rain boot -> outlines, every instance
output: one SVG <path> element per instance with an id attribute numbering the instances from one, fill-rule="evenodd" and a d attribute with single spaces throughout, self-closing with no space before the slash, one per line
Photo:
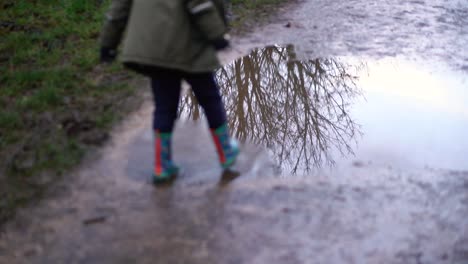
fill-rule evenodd
<path id="1" fill-rule="evenodd" d="M 239 149 L 238 144 L 236 140 L 231 138 L 229 134 L 227 125 L 225 123 L 216 129 L 211 129 L 212 136 L 215 144 L 220 163 L 223 168 L 226 169 L 230 168 L 234 164 L 239 153 Z"/>
<path id="2" fill-rule="evenodd" d="M 162 133 L 156 130 L 154 135 L 155 147 L 155 156 L 153 178 L 153 183 L 156 184 L 166 182 L 171 180 L 175 178 L 179 172 L 179 168 L 172 162 L 171 155 L 171 141 L 172 133 Z"/>

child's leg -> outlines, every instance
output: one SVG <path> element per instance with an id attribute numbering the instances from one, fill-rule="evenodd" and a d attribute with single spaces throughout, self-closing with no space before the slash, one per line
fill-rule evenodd
<path id="1" fill-rule="evenodd" d="M 151 81 L 155 107 L 153 119 L 154 137 L 154 150 L 155 158 L 154 162 L 153 181 L 156 184 L 173 179 L 178 173 L 178 167 L 173 164 L 171 154 L 171 146 L 172 132 L 175 120 L 177 116 L 177 110 L 179 101 L 181 78 L 178 74 L 171 72 L 163 75 L 160 74 L 153 76 Z"/>
<path id="2" fill-rule="evenodd" d="M 199 103 L 203 108 L 209 124 L 220 162 L 223 168 L 229 168 L 235 161 L 238 155 L 239 151 L 236 141 L 231 139 L 228 129 L 225 109 L 221 98 L 219 89 L 214 79 L 214 75 L 211 73 L 206 73 L 202 74 L 188 74 L 185 77 L 191 86 Z"/>
<path id="3" fill-rule="evenodd" d="M 176 120 L 181 88 L 181 78 L 175 74 L 169 74 L 165 76 L 161 76 L 153 77 L 151 80 L 153 95 L 155 106 L 153 117 L 153 127 L 155 131 L 159 131 L 164 133 L 168 133 L 172 132 L 175 120 Z"/>
<path id="4" fill-rule="evenodd" d="M 227 122 L 226 114 L 222 100 L 220 94 L 219 88 L 214 79 L 213 73 L 202 73 L 200 74 L 186 74 L 185 78 L 187 82 L 191 85 L 193 91 L 199 103 L 203 108 L 208 120 L 209 126 L 211 129 L 215 129 L 221 126 Z"/>

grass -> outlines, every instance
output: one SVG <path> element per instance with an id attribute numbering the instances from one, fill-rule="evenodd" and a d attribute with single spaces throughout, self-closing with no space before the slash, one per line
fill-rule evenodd
<path id="1" fill-rule="evenodd" d="M 268 19 L 275 9 L 285 3 L 292 2 L 291 0 L 287 1 L 275 0 L 231 0 L 231 11 L 232 17 L 230 23 L 233 29 L 234 33 L 241 34 L 248 30 L 253 28 L 251 27 L 244 27 L 245 24 L 250 24 L 261 23 Z"/>
<path id="2" fill-rule="evenodd" d="M 234 9 L 233 12 L 238 15 L 241 15 L 239 9 L 247 9 L 246 11 L 250 10 L 250 12 L 254 12 L 263 11 L 266 9 L 270 9 L 275 6 L 276 6 L 281 3 L 283 3 L 286 1 L 278 0 L 230 0 L 231 4 Z"/>
<path id="3" fill-rule="evenodd" d="M 2 108 L 0 115 L 0 224 L 6 221 L 18 207 L 41 195 L 47 186 L 70 168 L 78 163 L 85 152 L 91 146 L 83 140 L 90 131 L 105 131 L 118 119 L 119 111 L 126 102 L 128 97 L 134 95 L 134 90 L 127 84 L 133 77 L 118 66 L 96 68 L 98 47 L 97 40 L 103 19 L 103 15 L 109 1 L 81 0 L 9 0 L 0 2 L 0 101 Z M 98 77 L 112 80 L 100 83 L 93 80 Z M 120 75 L 119 81 L 112 81 L 113 75 Z M 83 129 L 83 123 L 88 124 Z"/>
<path id="4" fill-rule="evenodd" d="M 130 83 L 135 77 L 117 64 L 109 67 L 96 67 L 98 60 L 97 54 L 98 48 L 97 38 L 101 29 L 104 13 L 111 0 L 2 0 L 0 5 L 0 103 L 2 107 L 0 111 L 0 226 L 12 216 L 17 208 L 39 198 L 48 187 L 62 175 L 79 162 L 86 151 L 93 146 L 88 139 L 91 135 L 105 133 L 123 114 L 131 109 L 131 103 L 136 97 L 136 93 Z M 266 13 L 265 8 L 279 3 L 279 0 L 232 0 L 233 28 L 239 28 L 246 21 L 260 13 Z"/>

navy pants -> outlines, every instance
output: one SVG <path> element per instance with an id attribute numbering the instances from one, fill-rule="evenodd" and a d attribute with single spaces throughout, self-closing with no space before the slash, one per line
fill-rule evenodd
<path id="1" fill-rule="evenodd" d="M 184 80 L 189 83 L 199 103 L 202 107 L 208 120 L 209 127 L 213 129 L 217 128 L 226 122 L 226 114 L 220 94 L 219 89 L 215 81 L 213 73 L 190 73 L 178 71 L 166 70 L 167 71 L 155 73 L 151 75 L 151 82 L 155 107 L 153 123 L 154 130 L 158 130 L 163 133 L 172 132 L 175 121 L 177 117 L 177 112 L 180 98 L 181 86 L 181 81 Z"/>

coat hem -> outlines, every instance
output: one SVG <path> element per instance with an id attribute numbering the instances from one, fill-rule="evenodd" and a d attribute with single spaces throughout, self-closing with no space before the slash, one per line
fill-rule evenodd
<path id="1" fill-rule="evenodd" d="M 215 71 L 221 67 L 221 65 L 218 61 L 217 65 L 203 67 L 195 66 L 189 66 L 181 64 L 177 64 L 173 62 L 167 62 L 148 58 L 144 58 L 136 56 L 127 56 L 122 57 L 121 61 L 124 63 L 133 63 L 164 68 L 178 70 L 183 71 L 191 73 L 200 73 L 211 72 Z"/>

